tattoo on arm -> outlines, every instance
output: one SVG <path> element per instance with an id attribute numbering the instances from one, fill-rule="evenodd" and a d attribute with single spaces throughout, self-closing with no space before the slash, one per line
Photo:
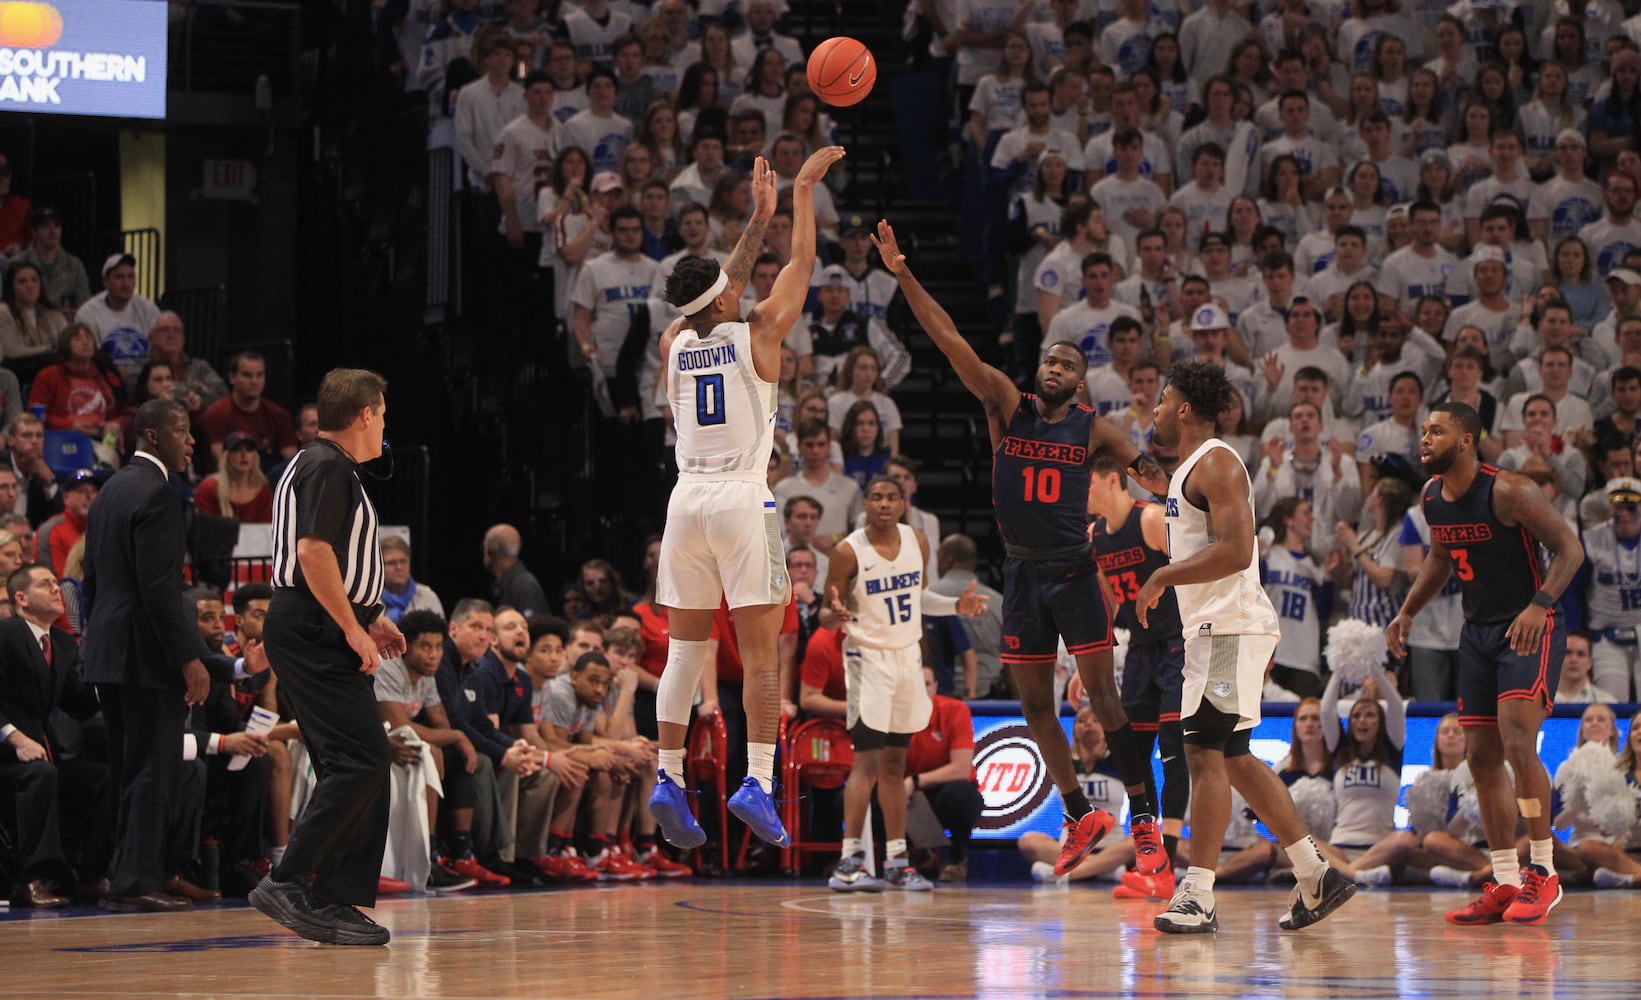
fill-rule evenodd
<path id="1" fill-rule="evenodd" d="M 725 269 L 728 280 L 727 291 L 738 299 L 748 280 L 763 245 L 767 223 L 754 219 L 748 222 Z"/>

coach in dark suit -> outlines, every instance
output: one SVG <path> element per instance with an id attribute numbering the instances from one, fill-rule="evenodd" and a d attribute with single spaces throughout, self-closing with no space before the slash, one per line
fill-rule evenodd
<path id="1" fill-rule="evenodd" d="M 77 644 L 71 635 L 50 625 L 63 611 L 62 594 L 49 567 L 26 563 L 6 579 L 6 594 L 14 603 L 15 616 L 0 622 L 0 784 L 15 796 L 18 859 L 23 871 L 12 894 L 14 904 L 41 907 L 64 906 L 69 900 L 57 892 L 71 890 L 77 881 L 91 886 L 101 880 L 107 866 L 112 818 L 108 767 L 82 756 L 63 758 L 64 741 L 54 730 L 52 714 L 56 708 L 83 722 L 100 710 L 94 691 L 80 678 Z M 65 827 L 81 848 L 78 873 L 64 853 L 62 831 Z"/>
<path id="2" fill-rule="evenodd" d="M 194 445 L 185 408 L 171 400 L 152 400 L 139 408 L 134 425 L 137 451 L 130 462 L 109 480 L 89 514 L 86 533 L 85 596 L 89 610 L 82 653 L 86 680 L 95 683 L 106 713 L 119 792 L 115 849 L 105 907 L 116 910 L 176 911 L 191 908 L 188 900 L 161 891 L 166 869 L 167 828 L 181 775 L 184 722 L 188 707 L 206 700 L 210 678 L 200 659 L 206 650 L 196 630 L 194 609 L 183 599 L 182 576 L 186 538 L 183 500 L 169 484 L 169 473 L 186 470 Z"/>

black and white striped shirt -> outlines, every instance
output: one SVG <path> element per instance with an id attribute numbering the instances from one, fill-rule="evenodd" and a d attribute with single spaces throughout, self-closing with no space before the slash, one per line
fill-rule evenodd
<path id="1" fill-rule="evenodd" d="M 358 478 L 356 463 L 339 447 L 325 438 L 318 438 L 293 458 L 274 490 L 272 587 L 308 589 L 297 556 L 298 539 L 315 536 L 327 540 L 335 553 L 349 602 L 365 608 L 379 603 L 384 580 L 378 540 L 378 517 Z"/>

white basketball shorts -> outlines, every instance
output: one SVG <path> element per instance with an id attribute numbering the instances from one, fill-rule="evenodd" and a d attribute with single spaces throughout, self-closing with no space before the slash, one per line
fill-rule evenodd
<path id="1" fill-rule="evenodd" d="M 657 600 L 662 606 L 698 610 L 716 610 L 725 596 L 731 609 L 763 605 L 786 605 L 790 596 L 776 504 L 768 487 L 761 482 L 701 479 L 682 475 L 671 495 L 659 558 Z"/>
<path id="2" fill-rule="evenodd" d="M 852 728 L 858 723 L 873 731 L 888 734 L 911 734 L 921 732 L 927 725 L 932 714 L 932 704 L 923 680 L 921 655 L 918 645 L 895 649 L 856 646 L 846 640 L 843 649 L 847 694 L 847 725 Z"/>
<path id="3" fill-rule="evenodd" d="M 1192 635 L 1186 635 L 1181 711 L 1181 720 L 1189 720 L 1204 702 L 1223 713 L 1239 717 L 1234 730 L 1239 732 L 1255 727 L 1261 721 L 1261 704 L 1265 673 L 1279 641 L 1276 635 Z"/>

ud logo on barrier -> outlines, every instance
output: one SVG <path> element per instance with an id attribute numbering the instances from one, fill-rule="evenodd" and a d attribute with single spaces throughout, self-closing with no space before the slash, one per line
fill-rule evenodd
<path id="1" fill-rule="evenodd" d="M 974 768 L 985 805 L 979 827 L 986 830 L 1002 830 L 1024 821 L 1041 807 L 1052 789 L 1044 764 L 1028 727 L 1021 725 L 1005 725 L 985 733 L 977 742 L 974 759 Z"/>

